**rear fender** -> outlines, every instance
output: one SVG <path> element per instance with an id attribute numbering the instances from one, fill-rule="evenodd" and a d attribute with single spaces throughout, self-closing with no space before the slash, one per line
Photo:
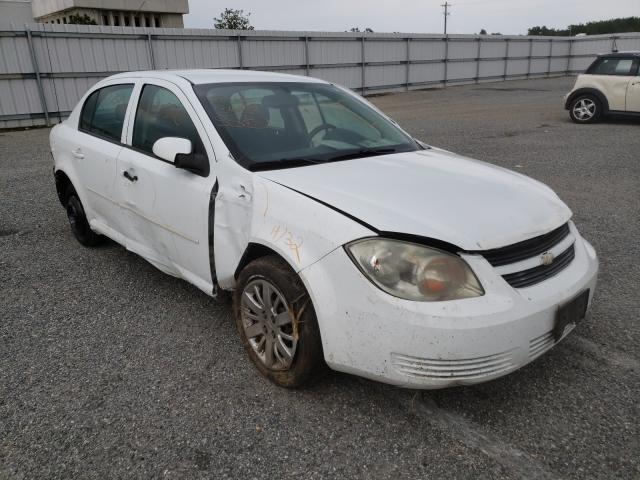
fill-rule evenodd
<path id="1" fill-rule="evenodd" d="M 565 103 L 565 109 L 569 109 L 571 104 L 573 100 L 582 95 L 590 94 L 596 97 L 600 102 L 603 108 L 603 113 L 607 113 L 609 110 L 609 103 L 605 95 L 597 89 L 591 88 L 580 88 L 570 94 Z"/>

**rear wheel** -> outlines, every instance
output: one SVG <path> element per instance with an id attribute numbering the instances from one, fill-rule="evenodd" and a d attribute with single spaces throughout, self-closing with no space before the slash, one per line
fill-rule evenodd
<path id="1" fill-rule="evenodd" d="M 324 364 L 320 335 L 315 312 L 308 294 L 298 275 L 281 258 L 274 256 L 266 256 L 251 262 L 240 274 L 234 297 L 234 310 L 237 328 L 246 351 L 256 368 L 266 377 L 279 386 L 293 388 L 301 386 L 323 370 Z"/>
<path id="2" fill-rule="evenodd" d="M 65 198 L 66 211 L 70 226 L 73 234 L 80 244 L 86 247 L 94 247 L 101 243 L 103 237 L 92 231 L 85 214 L 84 209 L 75 189 L 70 184 L 66 191 Z"/>
<path id="3" fill-rule="evenodd" d="M 594 95 L 581 95 L 572 101 L 569 110 L 571 119 L 577 123 L 592 123 L 597 121 L 600 117 L 602 113 L 602 106 L 600 101 Z"/>

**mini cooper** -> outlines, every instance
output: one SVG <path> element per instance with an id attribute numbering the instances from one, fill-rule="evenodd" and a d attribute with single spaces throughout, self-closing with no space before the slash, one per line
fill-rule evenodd
<path id="1" fill-rule="evenodd" d="M 295 387 L 318 375 L 325 367 L 405 387 L 437 388 L 488 381 L 518 369 L 556 345 L 584 318 L 594 293 L 598 264 L 595 251 L 571 222 L 572 212 L 546 185 L 520 174 L 424 144 L 408 134 L 376 107 L 347 89 L 317 79 L 268 72 L 226 70 L 125 72 L 102 80 L 88 91 L 66 120 L 52 129 L 50 136 L 56 189 L 78 243 L 93 248 L 106 236 L 139 255 L 164 272 L 186 280 L 212 297 L 232 296 L 236 327 L 248 356 L 261 373 L 279 386 Z"/>
<path id="2" fill-rule="evenodd" d="M 570 118 L 577 123 L 592 123 L 597 121 L 605 115 L 640 115 L 640 52 L 619 52 L 599 56 L 584 73 L 578 76 L 572 91 L 565 96 L 565 107 L 569 112 Z"/>

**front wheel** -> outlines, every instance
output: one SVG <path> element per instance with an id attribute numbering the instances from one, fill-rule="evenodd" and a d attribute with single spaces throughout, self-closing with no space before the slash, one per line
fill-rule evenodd
<path id="1" fill-rule="evenodd" d="M 234 297 L 234 311 L 237 328 L 246 352 L 258 370 L 266 377 L 279 386 L 293 388 L 301 386 L 323 370 L 324 363 L 320 335 L 315 312 L 308 294 L 298 275 L 281 258 L 274 256 L 266 256 L 253 261 L 241 271 Z"/>
<path id="2" fill-rule="evenodd" d="M 602 106 L 600 101 L 593 95 L 583 95 L 578 97 L 571 102 L 569 111 L 571 119 L 575 122 L 583 124 L 596 122 L 600 117 L 602 113 Z"/>

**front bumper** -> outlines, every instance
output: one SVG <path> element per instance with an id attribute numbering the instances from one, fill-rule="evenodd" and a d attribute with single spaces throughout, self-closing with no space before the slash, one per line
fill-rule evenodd
<path id="1" fill-rule="evenodd" d="M 442 302 L 413 302 L 392 297 L 374 286 L 355 266 L 341 247 L 300 273 L 312 298 L 318 319 L 326 362 L 333 369 L 404 387 L 430 389 L 484 382 L 504 375 L 525 365 L 551 348 L 555 344 L 552 333 L 557 308 L 586 289 L 590 289 L 589 306 L 595 291 L 598 263 L 595 251 L 572 226 L 575 242 L 575 258 L 566 268 L 553 277 L 531 287 L 516 289 L 507 284 L 484 258 L 473 254 L 463 256 L 483 284 L 485 295 L 477 298 Z M 565 337 L 574 326 L 565 329 Z"/>

